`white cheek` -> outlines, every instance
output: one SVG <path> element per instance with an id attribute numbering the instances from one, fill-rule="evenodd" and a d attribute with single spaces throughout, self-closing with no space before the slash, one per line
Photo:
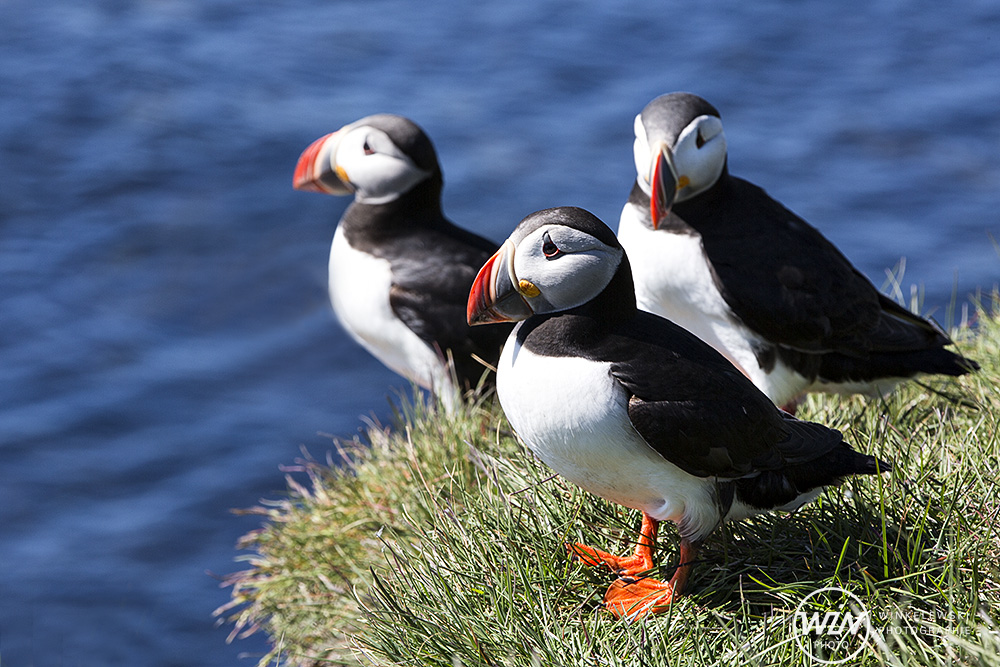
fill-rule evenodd
<path id="1" fill-rule="evenodd" d="M 366 157 L 355 166 L 345 169 L 350 180 L 357 188 L 357 199 L 366 203 L 375 204 L 391 201 L 407 191 L 428 175 L 406 161 L 386 155 L 377 154 Z"/>
<path id="2" fill-rule="evenodd" d="M 649 195 L 649 174 L 651 157 L 646 134 L 645 129 L 641 121 L 641 114 L 636 116 L 634 126 L 635 140 L 633 146 L 633 153 L 637 176 L 637 179 L 644 191 Z"/>
<path id="3" fill-rule="evenodd" d="M 713 186 L 721 174 L 726 158 L 726 142 L 724 136 L 720 133 L 699 150 L 692 144 L 686 144 L 677 155 L 683 162 L 683 168 L 679 172 L 690 179 L 690 185 L 682 189 L 678 192 L 677 202 L 696 195 Z"/>
<path id="4" fill-rule="evenodd" d="M 649 150 L 644 140 L 637 137 L 634 143 L 633 149 L 637 178 L 641 188 L 648 194 L 650 193 L 649 177 L 650 165 L 650 159 Z"/>
<path id="5" fill-rule="evenodd" d="M 587 266 L 588 262 L 577 261 L 572 263 L 568 260 L 582 260 L 586 258 L 577 256 L 566 256 L 551 262 L 551 267 L 546 274 L 543 285 L 539 285 L 543 296 L 556 311 L 571 308 L 586 302 L 592 295 L 593 289 L 588 280 L 582 278 L 589 277 L 589 273 L 592 267 Z"/>
<path id="6" fill-rule="evenodd" d="M 549 260 L 544 272 L 536 283 L 541 293 L 538 298 L 548 304 L 551 311 L 560 311 L 570 309 L 588 302 L 603 290 L 613 275 L 618 264 L 607 257 L 593 254 L 578 253 L 564 256 L 554 260 Z"/>
<path id="7" fill-rule="evenodd" d="M 537 296 L 527 298 L 534 312 L 539 314 L 566 310 L 584 304 L 596 296 L 607 286 L 621 262 L 623 250 L 605 245 L 589 234 L 562 225 L 553 225 L 537 229 L 517 244 L 513 257 L 511 278 L 514 282 L 529 281 L 540 291 Z M 545 244 L 549 241 L 562 251 L 558 254 L 549 258 L 544 255 Z M 547 242 L 546 234 L 551 235 Z"/>
<path id="8" fill-rule="evenodd" d="M 395 200 L 429 175 L 392 147 L 382 149 L 371 155 L 365 155 L 364 144 L 368 133 L 361 131 L 355 131 L 346 135 L 337 149 L 335 160 L 335 165 L 343 169 L 355 190 L 356 201 L 369 204 L 380 204 Z"/>
<path id="9" fill-rule="evenodd" d="M 643 144 L 647 144 L 647 137 L 644 125 L 642 122 L 642 117 L 641 113 L 637 114 L 634 120 L 634 134 L 636 138 L 641 140 Z"/>
<path id="10" fill-rule="evenodd" d="M 689 178 L 690 185 L 678 191 L 677 202 L 689 198 L 711 187 L 719 178 L 726 159 L 726 141 L 721 122 L 718 118 L 711 116 L 701 116 L 689 124 L 679 136 L 673 149 L 674 161 L 679 176 Z M 700 149 L 698 145 L 699 137 L 709 137 L 708 141 Z"/>

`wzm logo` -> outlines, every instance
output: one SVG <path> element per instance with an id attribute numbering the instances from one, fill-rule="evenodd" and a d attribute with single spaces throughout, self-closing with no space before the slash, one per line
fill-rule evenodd
<path id="1" fill-rule="evenodd" d="M 797 606 L 792 619 L 793 632 L 799 647 L 816 661 L 825 664 L 838 665 L 854 658 L 864 649 L 872 631 L 870 611 L 866 609 L 858 597 L 840 587 L 827 587 L 810 593 Z"/>

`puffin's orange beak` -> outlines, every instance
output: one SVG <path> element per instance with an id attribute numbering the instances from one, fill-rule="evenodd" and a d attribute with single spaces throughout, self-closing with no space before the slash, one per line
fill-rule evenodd
<path id="1" fill-rule="evenodd" d="M 652 173 L 650 181 L 652 193 L 651 200 L 651 214 L 653 229 L 658 229 L 661 222 L 669 213 L 675 198 L 677 190 L 677 182 L 669 155 L 669 149 L 665 144 L 661 144 L 652 167 Z"/>
<path id="2" fill-rule="evenodd" d="M 478 273 L 472 285 L 467 306 L 467 322 L 472 325 L 524 320 L 534 313 L 511 276 L 512 272 L 509 267 L 513 262 L 513 244 L 508 240 L 484 265 Z M 537 293 L 534 285 L 527 283 Z"/>
<path id="3" fill-rule="evenodd" d="M 348 183 L 344 182 L 333 163 L 333 158 L 336 154 L 336 149 L 340 139 L 340 131 L 321 137 L 308 146 L 299 158 L 295 168 L 293 179 L 293 187 L 298 190 L 316 192 L 333 195 L 345 195 L 352 194 L 353 190 Z"/>

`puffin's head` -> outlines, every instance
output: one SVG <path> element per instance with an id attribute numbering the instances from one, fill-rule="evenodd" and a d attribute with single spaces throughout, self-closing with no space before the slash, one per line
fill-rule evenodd
<path id="1" fill-rule="evenodd" d="M 354 194 L 357 202 L 372 204 L 380 204 L 393 201 L 419 183 L 440 172 L 434 147 L 422 129 L 407 118 L 388 114 L 378 114 L 361 119 L 315 141 L 301 155 L 296 166 L 293 181 L 295 189 L 338 195 Z"/>
<path id="2" fill-rule="evenodd" d="M 624 260 L 625 254 L 611 229 L 591 213 L 576 207 L 559 207 L 536 212 L 523 219 L 512 234 L 480 270 L 471 288 L 467 309 L 468 322 L 472 325 L 525 319 L 534 314 L 561 312 L 585 304 L 600 294 L 611 281 Z"/>
<path id="3" fill-rule="evenodd" d="M 724 170 L 727 154 L 726 141 L 719 112 L 705 100 L 693 94 L 678 92 L 660 96 L 649 103 L 634 120 L 634 156 L 639 187 L 650 197 L 653 229 L 657 228 L 674 203 L 689 199 L 713 186 Z"/>

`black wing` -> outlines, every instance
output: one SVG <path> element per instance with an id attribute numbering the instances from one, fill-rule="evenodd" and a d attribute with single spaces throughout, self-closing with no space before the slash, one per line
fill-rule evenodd
<path id="1" fill-rule="evenodd" d="M 876 350 L 889 352 L 921 349 L 948 344 L 948 337 L 931 322 L 912 314 L 879 293 L 872 283 L 852 266 L 845 256 L 813 227 L 769 196 L 764 190 L 739 178 L 729 178 L 719 196 L 696 198 L 693 203 L 678 205 L 678 214 L 702 235 L 703 246 L 724 299 L 745 324 L 773 343 L 806 352 L 836 352 L 851 356 L 863 356 Z"/>
<path id="2" fill-rule="evenodd" d="M 469 327 L 466 318 L 466 309 L 470 288 L 479 269 L 488 259 L 497 246 L 491 242 L 459 228 L 452 227 L 431 230 L 423 229 L 393 240 L 392 244 L 401 246 L 396 253 L 389 249 L 394 279 L 390 292 L 390 305 L 397 316 L 422 339 L 442 352 L 451 351 L 459 380 L 474 386 L 486 369 L 474 356 L 496 366 L 502 346 L 513 325 L 504 324 Z"/>
<path id="3" fill-rule="evenodd" d="M 781 411 L 724 357 L 681 327 L 649 313 L 639 312 L 636 317 L 610 333 L 601 331 L 593 319 L 566 315 L 552 319 L 531 334 L 556 337 L 570 353 L 611 362 L 611 374 L 629 394 L 628 414 L 633 426 L 649 445 L 669 461 L 692 475 L 737 478 L 765 470 L 780 470 L 787 466 L 812 461 L 838 446 L 843 441 L 839 432 L 816 423 L 802 422 Z M 547 325 L 562 331 L 538 331 Z"/>

